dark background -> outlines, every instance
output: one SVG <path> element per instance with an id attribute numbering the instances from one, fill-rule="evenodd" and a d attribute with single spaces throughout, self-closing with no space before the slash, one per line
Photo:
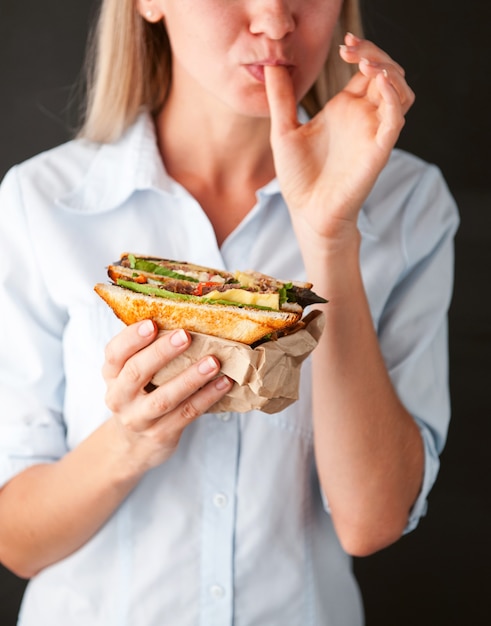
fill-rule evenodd
<path id="1" fill-rule="evenodd" d="M 453 417 L 439 477 L 430 497 L 428 513 L 414 532 L 374 556 L 355 560 L 355 567 L 365 600 L 368 626 L 478 626 L 491 623 L 489 604 L 491 549 L 487 534 L 491 526 L 489 445 L 491 408 L 488 389 L 491 385 L 489 349 L 491 345 L 491 305 L 489 273 L 491 257 L 491 123 L 491 46 L 490 42 L 491 4 L 486 0 L 451 3 L 446 0 L 364 0 L 367 35 L 384 48 L 406 68 L 408 80 L 418 96 L 398 145 L 440 166 L 459 205 L 462 222 L 456 241 L 456 277 L 454 298 L 450 314 L 450 344 Z M 80 75 L 89 24 L 97 3 L 93 1 L 31 0 L 0 0 L 0 179 L 11 165 L 70 138 L 76 123 L 80 91 L 76 86 Z M 13 626 L 24 583 L 0 567 L 0 626 Z"/>

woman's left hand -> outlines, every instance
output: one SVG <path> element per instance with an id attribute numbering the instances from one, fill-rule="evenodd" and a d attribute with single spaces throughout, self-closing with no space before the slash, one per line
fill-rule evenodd
<path id="1" fill-rule="evenodd" d="M 302 125 L 297 120 L 297 107 L 291 79 L 286 68 L 279 66 L 265 68 L 266 86 L 271 118 L 271 142 L 277 174 L 283 194 L 292 214 L 297 236 L 315 242 L 343 237 L 347 227 L 350 232 L 355 228 L 360 208 L 389 157 L 404 124 L 404 116 L 414 101 L 414 94 L 405 81 L 403 69 L 373 43 L 347 34 L 339 53 L 346 62 L 358 64 L 359 69 L 343 90 L 333 97 L 313 119 Z"/>

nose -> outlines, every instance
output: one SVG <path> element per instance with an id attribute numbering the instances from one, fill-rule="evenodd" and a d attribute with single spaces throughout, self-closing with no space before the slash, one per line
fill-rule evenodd
<path id="1" fill-rule="evenodd" d="M 292 10 L 290 0 L 260 0 L 255 3 L 256 7 L 251 15 L 249 29 L 251 33 L 259 35 L 264 33 L 269 39 L 276 40 L 281 40 L 295 29 L 295 18 Z"/>

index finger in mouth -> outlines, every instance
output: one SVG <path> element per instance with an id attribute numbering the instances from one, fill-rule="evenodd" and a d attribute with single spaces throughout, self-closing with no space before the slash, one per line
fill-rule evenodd
<path id="1" fill-rule="evenodd" d="M 272 134 L 281 134 L 287 131 L 298 127 L 297 108 L 292 80 L 288 68 L 281 65 L 266 65 L 264 68 L 266 93 L 270 110 L 272 130 Z"/>

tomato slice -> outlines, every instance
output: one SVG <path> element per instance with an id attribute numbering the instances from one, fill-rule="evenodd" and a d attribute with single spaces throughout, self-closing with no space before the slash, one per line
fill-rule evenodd
<path id="1" fill-rule="evenodd" d="M 213 288 L 221 284 L 221 283 L 216 282 L 212 281 L 208 281 L 206 282 L 202 282 L 198 283 L 198 284 L 193 292 L 193 295 L 202 296 L 203 294 L 203 288 L 206 287 L 213 287 Z"/>

